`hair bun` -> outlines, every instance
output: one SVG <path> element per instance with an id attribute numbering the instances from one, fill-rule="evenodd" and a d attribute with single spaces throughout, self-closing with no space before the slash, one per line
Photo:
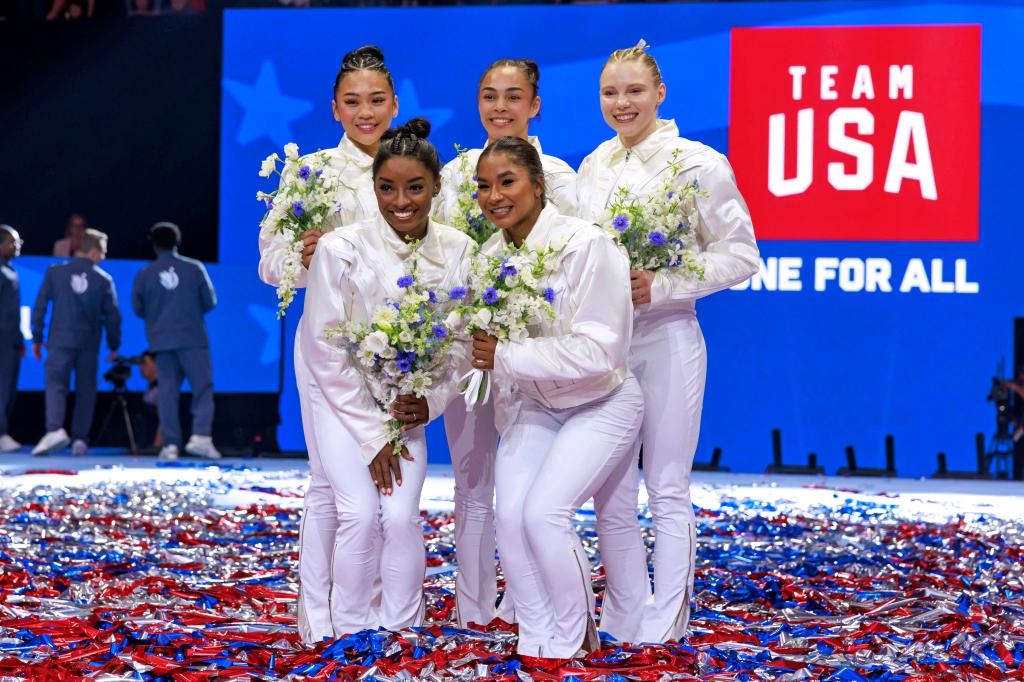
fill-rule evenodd
<path id="1" fill-rule="evenodd" d="M 384 55 L 381 49 L 375 45 L 367 45 L 355 49 L 347 53 L 343 58 L 342 62 L 343 66 L 348 66 L 364 68 L 369 64 L 375 62 L 384 63 Z"/>
<path id="2" fill-rule="evenodd" d="M 532 81 L 535 85 L 539 83 L 540 77 L 540 71 L 539 66 L 535 61 L 524 58 L 519 60 L 523 66 L 533 77 Z"/>
<path id="3" fill-rule="evenodd" d="M 431 124 L 426 118 L 420 117 L 416 117 L 411 119 L 398 128 L 400 131 L 417 137 L 424 140 L 428 138 L 431 131 Z"/>

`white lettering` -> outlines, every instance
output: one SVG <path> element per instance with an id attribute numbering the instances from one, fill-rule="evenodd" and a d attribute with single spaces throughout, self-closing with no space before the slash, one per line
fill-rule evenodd
<path id="1" fill-rule="evenodd" d="M 899 291 L 902 293 L 906 293 L 916 289 L 924 293 L 930 293 L 929 279 L 922 260 L 918 258 L 912 258 L 908 263 Z"/>
<path id="2" fill-rule="evenodd" d="M 802 97 L 802 79 L 807 70 L 805 66 L 790 66 L 788 70 L 793 79 L 792 86 L 792 94 L 793 100 L 800 100 Z"/>
<path id="3" fill-rule="evenodd" d="M 851 97 L 855 100 L 865 97 L 870 100 L 875 99 L 875 93 L 870 68 L 866 65 L 858 65 L 856 73 Z"/>
<path id="4" fill-rule="evenodd" d="M 846 125 L 854 124 L 859 135 L 872 135 L 874 131 L 874 116 L 865 108 L 860 107 L 852 108 L 843 107 L 835 110 L 829 117 L 829 146 L 835 150 L 853 157 L 856 161 L 854 173 L 847 173 L 842 162 L 829 162 L 828 167 L 828 181 L 836 190 L 862 190 L 868 187 L 873 180 L 874 156 L 873 146 L 869 142 L 846 136 Z"/>
<path id="5" fill-rule="evenodd" d="M 820 96 L 821 100 L 833 100 L 838 99 L 838 94 L 835 90 L 835 76 L 839 70 L 838 66 L 832 65 L 826 65 L 821 67 Z"/>
<path id="6" fill-rule="evenodd" d="M 821 257 L 815 259 L 815 282 L 814 287 L 815 291 L 825 291 L 827 282 L 836 280 L 836 271 L 839 265 L 839 259 L 832 257 Z"/>
<path id="7" fill-rule="evenodd" d="M 903 97 L 908 100 L 913 98 L 913 65 L 890 65 L 889 70 L 889 99 L 893 100 L 897 99 L 900 91 L 903 91 Z"/>
<path id="8" fill-rule="evenodd" d="M 899 193 L 903 179 L 913 179 L 919 182 L 923 199 L 937 200 L 937 191 L 923 113 L 908 111 L 901 111 L 898 121 L 884 186 L 884 190 L 889 193 Z M 910 163 L 908 159 L 911 142 L 913 145 L 915 163 Z"/>
<path id="9" fill-rule="evenodd" d="M 776 197 L 788 196 L 805 192 L 810 185 L 813 177 L 813 109 L 808 108 L 799 110 L 797 117 L 797 152 L 796 175 L 792 178 L 785 178 L 785 157 L 786 151 L 785 142 L 786 134 L 785 127 L 786 115 L 782 113 L 769 116 L 769 156 L 768 181 L 769 189 Z"/>

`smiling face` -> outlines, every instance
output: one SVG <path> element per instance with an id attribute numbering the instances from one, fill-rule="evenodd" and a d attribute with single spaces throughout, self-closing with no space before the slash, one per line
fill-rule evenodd
<path id="1" fill-rule="evenodd" d="M 481 122 L 488 133 L 488 143 L 504 136 L 527 138 L 530 119 L 537 115 L 541 102 L 522 69 L 512 66 L 499 66 L 487 72 L 481 81 L 478 92 L 478 105 Z"/>
<path id="2" fill-rule="evenodd" d="M 520 245 L 534 225 L 543 207 L 544 183 L 531 178 L 528 168 L 518 163 L 506 153 L 495 152 L 480 158 L 477 169 L 478 202 L 486 217 L 500 229 L 506 232 L 515 245 Z"/>
<path id="3" fill-rule="evenodd" d="M 377 71 L 361 70 L 347 74 L 339 83 L 332 101 L 332 110 L 335 120 L 341 123 L 348 138 L 362 150 L 371 156 L 375 154 L 380 137 L 389 127 L 392 120 L 398 113 L 398 101 L 385 75 Z"/>
<path id="4" fill-rule="evenodd" d="M 405 239 L 422 239 L 426 234 L 430 214 L 432 198 L 439 193 L 440 181 L 419 159 L 408 156 L 393 156 L 382 163 L 374 179 L 374 186 L 380 212 L 393 230 Z"/>
<path id="5" fill-rule="evenodd" d="M 664 83 L 656 84 L 650 70 L 639 59 L 608 64 L 602 72 L 600 80 L 600 98 L 602 113 L 606 122 L 620 137 L 625 147 L 631 147 L 644 139 L 656 129 L 658 117 L 658 108 L 665 98 L 666 89 Z"/>

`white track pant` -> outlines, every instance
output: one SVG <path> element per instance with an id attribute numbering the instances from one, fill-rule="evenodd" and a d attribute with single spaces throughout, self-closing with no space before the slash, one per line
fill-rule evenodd
<path id="1" fill-rule="evenodd" d="M 480 624 L 488 624 L 496 615 L 497 582 L 495 552 L 496 548 L 494 524 L 494 469 L 498 437 L 495 422 L 493 399 L 482 405 L 476 405 L 472 412 L 466 412 L 464 402 L 460 399 L 453 402 L 444 415 L 444 424 L 455 477 L 454 502 L 456 559 L 458 566 L 456 581 L 456 603 L 458 623 L 463 628 L 471 621 Z M 502 608 L 504 618 L 511 620 L 511 608 Z"/>
<path id="2" fill-rule="evenodd" d="M 407 446 L 415 461 L 400 460 L 403 481 L 388 497 L 379 493 L 360 454 L 358 444 L 330 410 L 321 393 L 315 390 L 310 392 L 311 421 L 317 444 L 318 467 L 311 466 L 312 486 L 322 487 L 320 476 L 324 477 L 330 489 L 336 515 L 336 531 L 329 555 L 331 586 L 329 594 L 329 612 L 334 635 L 341 636 L 369 628 L 397 629 L 420 625 L 423 619 L 423 583 L 425 575 L 425 555 L 420 507 L 420 496 L 426 473 L 427 457 L 424 429 L 418 428 L 406 434 Z M 380 584 L 379 608 L 375 603 L 374 593 L 377 580 Z"/>
<path id="3" fill-rule="evenodd" d="M 647 642 L 663 642 L 679 639 L 686 635 L 693 584 L 696 549 L 696 524 L 690 494 L 692 465 L 698 440 L 707 365 L 705 342 L 695 316 L 660 321 L 650 326 L 640 323 L 634 331 L 630 356 L 631 368 L 643 391 L 646 408 L 640 435 L 643 448 L 643 470 L 655 532 L 654 575 L 654 593 L 645 610 L 641 640 Z M 620 568 L 605 562 L 609 575 Z"/>
<path id="4" fill-rule="evenodd" d="M 602 400 L 574 408 L 554 411 L 524 396 L 521 411 L 499 444 L 495 475 L 497 495 L 496 512 L 498 546 L 519 626 L 519 654 L 551 658 L 569 658 L 579 652 L 594 612 L 589 560 L 572 524 L 576 511 L 586 500 L 614 494 L 624 476 L 635 475 L 635 443 L 643 412 L 643 399 L 636 380 L 630 375 L 616 390 Z M 634 503 L 633 523 L 636 540 L 641 539 Z"/>

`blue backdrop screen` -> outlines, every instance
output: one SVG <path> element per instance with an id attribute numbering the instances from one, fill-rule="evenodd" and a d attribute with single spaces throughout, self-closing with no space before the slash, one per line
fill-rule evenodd
<path id="1" fill-rule="evenodd" d="M 1017 59 L 1024 9 L 1011 3 L 955 2 L 755 3 L 397 9 L 227 10 L 224 23 L 220 253 L 225 267 L 252 268 L 256 262 L 257 189 L 267 187 L 256 174 L 261 158 L 292 140 L 305 150 L 335 146 L 343 131 L 330 115 L 331 87 L 343 52 L 365 43 L 380 44 L 395 78 L 402 120 L 422 114 L 434 122 L 432 138 L 446 159 L 453 155 L 453 143 L 478 147 L 484 139 L 475 104 L 475 87 L 485 66 L 498 57 L 527 56 L 541 64 L 542 116 L 532 127 L 546 151 L 574 165 L 610 135 L 598 109 L 598 75 L 608 53 L 643 38 L 653 45 L 669 91 L 661 116 L 676 119 L 682 133 L 746 161 L 736 166 L 740 186 L 749 197 L 756 231 L 762 219 L 764 271 L 749 284 L 699 302 L 699 312 L 709 351 L 708 381 L 698 458 L 718 445 L 733 470 L 761 470 L 769 458 L 770 429 L 781 427 L 788 460 L 815 451 L 830 472 L 843 463 L 843 446 L 856 445 L 866 466 L 879 466 L 884 434 L 895 434 L 900 474 L 930 474 L 938 451 L 948 452 L 954 469 L 973 466 L 973 433 L 994 428 L 993 408 L 984 401 L 997 360 L 1010 353 L 1012 316 L 1024 314 L 1020 219 L 1013 200 L 1021 177 L 1018 138 L 1024 123 L 1024 74 Z M 797 200 L 785 195 L 809 169 L 812 192 L 850 190 L 869 155 L 843 136 L 865 140 L 873 147 L 872 198 L 855 218 L 819 193 L 819 210 L 796 238 Z M 757 74 L 757 59 L 741 62 L 766 34 L 735 29 L 821 27 L 795 46 L 788 68 L 785 49 L 762 61 L 783 71 Z M 957 189 L 958 211 L 968 206 L 972 216 L 947 215 L 918 226 L 893 225 L 892 196 L 911 201 L 907 222 L 927 214 L 929 171 L 942 201 Z M 960 41 L 939 52 L 962 56 L 963 74 L 944 80 L 926 47 L 947 34 Z M 290 366 L 285 379 L 283 445 L 302 447 Z M 797 121 L 804 108 L 817 114 L 813 162 L 801 169 Z M 769 133 L 776 113 L 783 115 L 779 149 L 787 150 L 769 194 Z M 266 287 L 235 304 L 273 307 L 273 293 Z M 964 115 L 949 124 L 931 103 L 939 98 Z M 917 27 L 890 42 L 874 28 Z M 831 115 L 839 105 L 856 111 L 834 129 Z M 783 108 L 755 116 L 759 95 Z M 949 159 L 950 138 L 960 141 L 964 159 Z M 968 27 L 961 31 L 928 33 L 935 24 Z M 298 303 L 289 319 L 287 348 L 298 316 Z M 226 335 L 218 343 L 238 345 L 237 335 Z M 824 26 L 848 29 L 846 34 L 824 33 Z M 846 232 L 831 229 L 842 217 Z"/>

